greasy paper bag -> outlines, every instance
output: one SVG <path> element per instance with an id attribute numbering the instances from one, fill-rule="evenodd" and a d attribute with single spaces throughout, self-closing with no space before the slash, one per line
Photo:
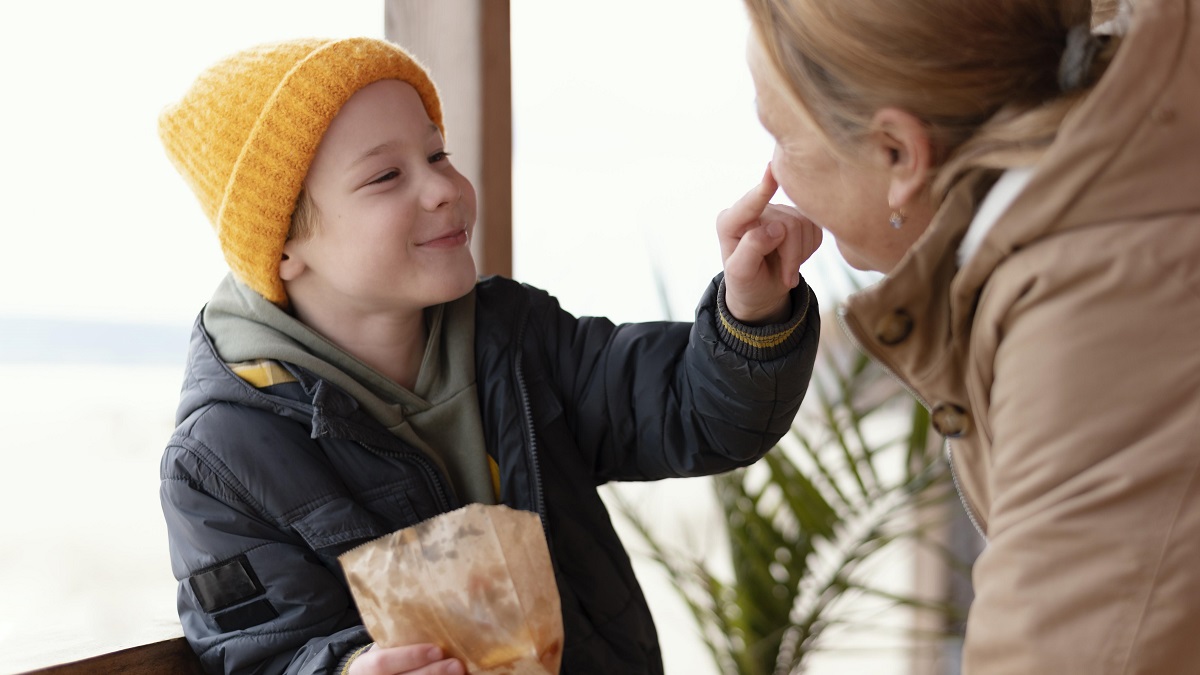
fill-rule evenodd
<path id="1" fill-rule="evenodd" d="M 560 667 L 563 633 L 560 600 L 539 515 L 498 505 L 472 504 L 352 549 L 339 557 L 367 631 L 380 647 L 389 647 L 420 643 L 436 643 L 450 656 L 461 660 L 471 675 L 557 675 Z"/>

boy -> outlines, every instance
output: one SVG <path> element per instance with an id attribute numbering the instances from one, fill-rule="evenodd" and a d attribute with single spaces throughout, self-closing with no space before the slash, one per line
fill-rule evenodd
<path id="1" fill-rule="evenodd" d="M 395 45 L 375 39 L 294 40 L 251 48 L 215 64 L 160 119 L 160 134 L 168 154 L 212 221 L 232 271 L 196 320 L 175 431 L 163 456 L 161 492 L 184 631 L 209 672 L 275 673 L 462 673 L 462 666 L 431 644 L 372 650 L 336 559 L 345 550 L 470 502 L 501 503 L 540 514 L 551 552 L 564 618 L 563 673 L 660 673 L 662 666 L 652 617 L 595 486 L 605 482 L 710 474 L 753 463 L 789 429 L 811 374 L 819 328 L 815 300 L 795 271 L 819 244 L 819 233 L 791 211 L 764 207 L 776 188 L 772 176 L 717 220 L 727 270 L 709 286 L 693 322 L 616 325 L 602 318 L 573 318 L 542 291 L 502 278 L 478 279 L 468 246 L 475 218 L 474 188 L 447 160 L 438 94 L 423 67 Z"/>

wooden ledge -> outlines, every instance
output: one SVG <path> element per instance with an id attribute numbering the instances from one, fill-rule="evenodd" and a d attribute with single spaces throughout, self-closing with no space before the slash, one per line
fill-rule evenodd
<path id="1" fill-rule="evenodd" d="M 180 637 L 125 649 L 69 663 L 57 665 L 29 672 L 25 675 L 204 675 L 200 662 L 184 638 Z"/>

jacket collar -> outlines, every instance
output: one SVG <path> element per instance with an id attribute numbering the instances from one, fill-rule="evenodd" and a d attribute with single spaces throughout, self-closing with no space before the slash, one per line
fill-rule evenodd
<path id="1" fill-rule="evenodd" d="M 883 365 L 918 389 L 917 395 L 931 379 L 938 378 L 951 359 L 947 359 L 956 348 L 956 338 L 966 330 L 973 307 L 974 293 L 957 282 L 956 252 L 979 201 L 996 178 L 996 172 L 976 172 L 959 181 L 943 202 L 930 226 L 888 276 L 866 289 L 850 296 L 839 309 L 839 319 L 854 341 Z M 944 301 L 949 295 L 954 299 L 949 306 Z"/>
<path id="2" fill-rule="evenodd" d="M 1067 116 L 1054 142 L 1040 160 L 1029 183 L 996 224 L 962 272 L 964 285 L 977 288 L 1004 258 L 1044 237 L 1075 228 L 1120 221 L 1132 221 L 1162 214 L 1200 209 L 1200 191 L 1195 190 L 1195 177 L 1200 164 L 1200 76 L 1195 64 L 1200 62 L 1200 3 L 1196 0 L 1142 0 L 1132 15 L 1132 23 L 1113 62 L 1089 95 Z"/>

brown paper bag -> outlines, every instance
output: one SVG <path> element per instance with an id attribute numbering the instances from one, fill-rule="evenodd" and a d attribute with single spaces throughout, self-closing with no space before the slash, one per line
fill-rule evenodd
<path id="1" fill-rule="evenodd" d="M 471 675 L 557 675 L 560 669 L 563 634 L 560 600 L 539 515 L 502 506 L 472 504 L 352 549 L 339 557 L 364 623 L 371 637 L 383 648 L 426 642 L 439 645 L 448 656 L 460 659 Z"/>

